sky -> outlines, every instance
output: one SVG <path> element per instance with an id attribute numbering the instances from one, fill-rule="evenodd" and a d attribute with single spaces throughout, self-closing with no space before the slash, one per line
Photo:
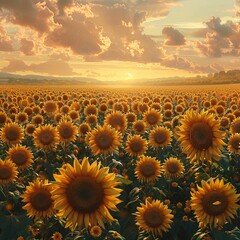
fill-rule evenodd
<path id="1" fill-rule="evenodd" d="M 240 0 L 0 0 L 0 72 L 19 74 L 25 75 L 30 74 L 64 77 L 86 77 L 109 81 L 163 78 L 176 76 L 187 77 L 212 73 L 224 70 L 237 69 L 240 64 Z"/>

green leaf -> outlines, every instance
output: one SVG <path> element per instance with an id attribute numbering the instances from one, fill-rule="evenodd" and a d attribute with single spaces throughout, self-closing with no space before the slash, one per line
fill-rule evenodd
<path id="1" fill-rule="evenodd" d="M 133 182 L 131 180 L 127 179 L 121 175 L 119 174 L 116 175 L 116 180 L 121 182 L 122 183 L 126 185 L 129 185 Z"/>

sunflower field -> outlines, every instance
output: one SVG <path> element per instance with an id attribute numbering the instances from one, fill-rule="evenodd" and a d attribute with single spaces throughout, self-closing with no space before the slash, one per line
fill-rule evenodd
<path id="1" fill-rule="evenodd" d="M 53 240 L 161 240 L 240 240 L 240 219 L 239 215 L 240 185 L 240 87 L 236 85 L 221 86 L 141 87 L 135 88 L 60 86 L 0 86 L 0 93 L 0 235 L 0 240 L 30 240 L 34 239 Z"/>

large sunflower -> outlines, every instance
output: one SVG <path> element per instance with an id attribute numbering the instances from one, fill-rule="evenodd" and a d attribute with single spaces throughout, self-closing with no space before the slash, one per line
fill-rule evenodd
<path id="1" fill-rule="evenodd" d="M 136 164 L 135 174 L 137 178 L 140 182 L 147 183 L 152 183 L 156 182 L 156 181 L 161 174 L 161 169 L 160 162 L 153 157 L 149 157 L 143 155 L 139 157 L 139 159 Z"/>
<path id="2" fill-rule="evenodd" d="M 136 225 L 138 225 L 140 229 L 145 231 L 147 232 L 151 232 L 155 235 L 158 236 L 162 236 L 163 232 L 165 232 L 169 231 L 173 216 L 170 209 L 160 201 L 159 200 L 155 200 L 150 203 L 150 202 L 146 200 L 145 204 L 141 203 L 141 207 L 138 207 L 137 210 L 138 210 L 136 214 Z"/>
<path id="3" fill-rule="evenodd" d="M 205 159 L 210 160 L 213 158 L 217 160 L 220 158 L 221 150 L 225 144 L 223 141 L 224 133 L 218 129 L 220 129 L 220 125 L 219 121 L 214 119 L 214 115 L 208 113 L 203 111 L 200 113 L 190 110 L 184 117 L 181 121 L 181 125 L 177 131 L 178 139 L 182 148 L 183 152 L 187 154 L 188 157 L 192 160 L 196 159 L 199 160 L 203 160 Z"/>
<path id="4" fill-rule="evenodd" d="M 57 144 L 58 144 L 59 139 L 59 135 L 55 128 L 51 125 L 46 125 L 44 126 L 40 126 L 34 131 L 33 135 L 34 139 L 34 143 L 36 147 L 46 150 L 50 150 Z"/>
<path id="5" fill-rule="evenodd" d="M 8 144 L 9 145 L 13 144 L 17 144 L 21 142 L 22 141 L 24 136 L 23 129 L 23 128 L 18 125 L 14 123 L 6 123 L 2 129 L 1 133 L 1 137 L 2 141 Z"/>
<path id="6" fill-rule="evenodd" d="M 127 140 L 126 144 L 126 148 L 125 149 L 127 153 L 131 156 L 136 156 L 144 154 L 147 149 L 147 141 L 145 139 L 138 135 L 130 135 Z"/>
<path id="7" fill-rule="evenodd" d="M 68 121 L 64 120 L 60 122 L 57 127 L 57 132 L 58 130 L 60 142 L 62 142 L 66 144 L 69 144 L 70 142 L 75 140 L 77 135 L 77 127 L 73 125 L 71 121 Z"/>
<path id="8" fill-rule="evenodd" d="M 104 228 L 104 221 L 112 222 L 113 218 L 110 213 L 109 210 L 117 211 L 116 205 L 121 201 L 117 198 L 122 190 L 114 187 L 120 183 L 115 180 L 115 174 L 109 172 L 109 167 L 100 168 L 101 162 L 94 161 L 91 165 L 86 157 L 84 158 L 81 165 L 77 159 L 74 160 L 74 165 L 66 164 L 65 167 L 60 169 L 60 174 L 54 174 L 55 181 L 52 193 L 55 201 L 54 205 L 55 209 L 59 210 L 58 216 L 62 217 L 66 217 L 66 228 L 70 227 L 73 231 L 77 225 L 81 228 L 90 226 L 99 225 Z"/>
<path id="9" fill-rule="evenodd" d="M 169 157 L 171 158 L 166 159 L 163 165 L 163 168 L 164 174 L 167 178 L 171 178 L 172 179 L 177 178 L 182 176 L 184 171 L 184 167 L 180 160 L 174 157 Z"/>
<path id="10" fill-rule="evenodd" d="M 24 169 L 29 167 L 33 161 L 33 155 L 31 151 L 31 150 L 24 146 L 21 146 L 18 145 L 11 147 L 8 152 L 8 157 L 11 161 L 15 163 L 19 170 L 20 169 Z"/>
<path id="11" fill-rule="evenodd" d="M 226 221 L 231 221 L 237 213 L 239 206 L 237 203 L 239 200 L 240 194 L 236 194 L 236 190 L 230 183 L 224 184 L 223 180 L 216 179 L 215 182 L 212 178 L 208 184 L 205 180 L 201 182 L 202 187 L 198 186 L 198 191 L 194 190 L 191 194 L 191 207 L 194 211 L 197 219 L 199 222 L 203 222 L 206 226 L 208 223 L 211 229 L 215 227 L 224 225 Z"/>
<path id="12" fill-rule="evenodd" d="M 172 135 L 172 132 L 168 129 L 167 128 L 158 126 L 151 130 L 149 134 L 149 138 L 150 146 L 155 147 L 153 148 L 165 147 L 170 144 Z"/>
<path id="13" fill-rule="evenodd" d="M 23 200 L 22 201 L 27 204 L 23 205 L 23 209 L 27 211 L 27 215 L 30 217 L 36 217 L 37 219 L 41 218 L 45 218 L 50 216 L 54 214 L 53 203 L 53 199 L 51 194 L 52 186 L 52 185 L 48 183 L 48 180 L 41 181 L 38 179 L 34 180 L 36 181 L 30 183 L 30 185 L 26 187 L 26 191 L 25 192 L 22 196 Z"/>
<path id="14" fill-rule="evenodd" d="M 122 139 L 121 133 L 107 125 L 102 126 L 104 127 L 99 126 L 95 128 L 92 132 L 88 133 L 87 140 L 88 144 L 92 151 L 95 155 L 112 153 L 118 149 L 118 148 L 121 144 Z"/>
<path id="15" fill-rule="evenodd" d="M 13 162 L 9 160 L 4 160 L 6 161 L 0 160 L 0 185 L 5 185 L 11 183 L 16 180 L 17 175 L 18 173 L 17 168 Z"/>

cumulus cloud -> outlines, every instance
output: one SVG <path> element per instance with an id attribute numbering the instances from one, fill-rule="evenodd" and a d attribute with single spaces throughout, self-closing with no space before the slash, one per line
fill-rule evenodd
<path id="1" fill-rule="evenodd" d="M 12 45 L 12 41 L 10 37 L 7 34 L 4 28 L 0 25 L 0 51 L 12 51 L 14 50 Z M 1 25 L 1 21 L 0 23 Z"/>
<path id="2" fill-rule="evenodd" d="M 22 38 L 20 41 L 21 45 L 20 50 L 21 51 L 26 55 L 28 56 L 33 55 L 34 55 L 35 51 L 34 53 L 34 42 L 25 38 Z"/>
<path id="3" fill-rule="evenodd" d="M 184 45 L 186 41 L 184 35 L 178 31 L 179 30 L 172 28 L 174 27 L 164 27 L 162 31 L 162 34 L 166 36 L 167 40 L 166 38 L 165 45 Z"/>
<path id="4" fill-rule="evenodd" d="M 224 69 L 219 65 L 218 64 L 214 64 L 206 66 L 202 66 L 191 61 L 185 58 L 177 56 L 178 55 L 173 55 L 163 59 L 162 64 L 164 66 L 171 68 L 181 69 L 186 70 L 190 72 L 197 73 L 212 73 L 217 72 Z"/>
<path id="5" fill-rule="evenodd" d="M 235 4 L 236 16 L 240 17 L 240 0 L 234 0 L 236 1 Z"/>
<path id="6" fill-rule="evenodd" d="M 5 18 L 6 16 L 12 23 L 33 28 L 34 29 L 41 33 L 45 32 L 49 30 L 50 20 L 50 19 L 53 15 L 53 14 L 46 5 L 45 1 L 39 0 L 25 0 L 17 1 L 1 0 L 0 3 L 0 11 L 5 14 Z"/>
<path id="7" fill-rule="evenodd" d="M 58 25 L 59 26 L 49 33 L 46 39 L 46 44 L 54 47 L 58 46 L 70 48 L 75 54 L 86 55 L 97 54 L 101 52 L 102 48 L 105 44 L 105 39 L 101 32 L 102 31 L 101 27 L 98 27 L 94 22 L 87 18 L 83 13 L 79 12 L 75 12 L 70 16 L 60 16 L 54 18 Z"/>
<path id="8" fill-rule="evenodd" d="M 221 19 L 219 18 L 212 17 L 206 22 L 207 30 L 206 36 L 204 40 L 203 41 L 199 41 L 196 43 L 196 47 L 203 55 L 211 57 L 220 57 L 224 55 L 229 55 L 238 56 L 240 52 L 239 50 L 240 44 L 240 25 L 239 23 L 235 23 L 232 21 L 227 21 L 226 23 L 222 23 Z"/>
<path id="9" fill-rule="evenodd" d="M 29 71 L 37 73 L 42 73 L 52 75 L 57 75 L 61 76 L 68 75 L 74 75 L 77 73 L 74 73 L 71 67 L 65 62 L 61 60 L 57 60 L 51 59 L 45 62 L 40 63 L 36 64 L 31 64 L 27 65 L 23 60 L 12 59 L 8 59 L 9 62 L 7 66 L 1 69 L 4 72 L 24 72 Z"/>

